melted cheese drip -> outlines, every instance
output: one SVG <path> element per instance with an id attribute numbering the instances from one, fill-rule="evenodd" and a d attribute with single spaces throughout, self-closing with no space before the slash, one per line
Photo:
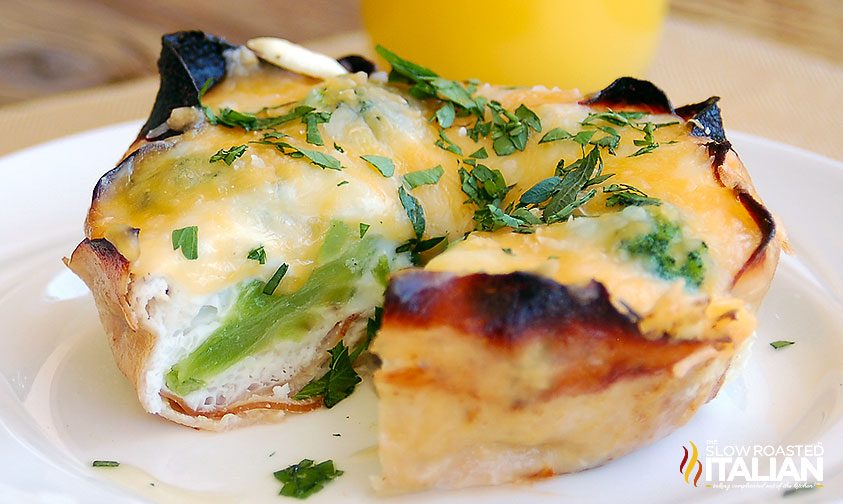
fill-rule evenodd
<path id="1" fill-rule="evenodd" d="M 118 249 L 136 259 L 130 264 L 134 276 L 164 276 L 193 294 L 207 294 L 249 278 L 268 278 L 283 261 L 291 266 L 279 292 L 295 290 L 308 276 L 325 231 L 332 219 L 371 225 L 369 231 L 400 244 L 413 236 L 412 228 L 397 196 L 402 174 L 441 165 L 446 171 L 437 184 L 412 189 L 425 211 L 428 237 L 444 235 L 454 241 L 473 229 L 473 205 L 465 205 L 458 172 L 463 157 L 436 147 L 439 126 L 431 120 L 435 104 L 416 101 L 359 73 L 320 81 L 261 66 L 257 72 L 230 76 L 205 96 L 206 105 L 246 111 L 301 102 L 332 113 L 329 123 L 318 125 L 325 145 L 320 148 L 305 142 L 305 127 L 298 119 L 279 127 L 291 145 L 332 155 L 343 164 L 343 171 L 328 170 L 282 154 L 270 146 L 247 143 L 261 139 L 262 133 L 205 124 L 178 137 L 171 147 L 148 152 L 135 160 L 131 169 L 123 169 L 94 204 L 91 214 L 91 238 L 113 236 L 130 228 L 140 229 L 136 247 L 117 242 Z M 654 153 L 626 158 L 638 148 L 631 143 L 643 135 L 629 128 L 617 128 L 623 139 L 615 156 L 604 155 L 604 172 L 617 174 L 606 183 L 626 183 L 671 203 L 688 236 L 707 242 L 711 258 L 704 292 L 724 291 L 758 240 L 758 228 L 731 192 L 713 179 L 710 158 L 682 124 L 656 129 L 656 140 L 663 143 Z M 535 235 L 518 235 L 505 230 L 473 237 L 431 264 L 430 268 L 478 271 L 553 270 L 550 276 L 566 283 L 599 277 L 644 293 L 651 275 L 613 265 L 623 259 L 594 260 L 607 254 L 605 243 L 581 236 L 586 225 L 575 222 L 540 228 Z M 484 146 L 491 157 L 480 162 L 502 172 L 512 188 L 506 202 L 516 199 L 535 183 L 553 174 L 560 157 L 569 163 L 583 156 L 579 146 L 569 140 L 537 145 L 542 133 L 532 133 L 526 150 L 503 157 L 496 156 L 488 139 L 470 140 L 460 119 L 446 133 L 467 155 Z M 557 126 L 575 134 L 590 109 L 576 103 L 577 93 L 543 89 L 506 89 L 484 86 L 477 92 L 513 109 L 523 102 L 541 117 L 544 133 Z M 171 246 L 173 229 L 198 225 L 199 258 L 190 262 Z M 208 160 L 217 150 L 243 144 L 250 147 L 232 166 Z M 395 162 L 395 175 L 385 178 L 359 156 L 375 154 L 388 157 Z M 619 212 L 605 206 L 605 195 L 599 194 L 583 208 L 590 215 Z M 264 266 L 246 258 L 249 251 L 263 245 L 269 261 Z M 657 122 L 675 121 L 673 115 L 645 118 Z M 570 254 L 570 260 L 547 260 L 548 255 Z M 515 256 L 504 255 L 500 248 L 513 248 Z"/>

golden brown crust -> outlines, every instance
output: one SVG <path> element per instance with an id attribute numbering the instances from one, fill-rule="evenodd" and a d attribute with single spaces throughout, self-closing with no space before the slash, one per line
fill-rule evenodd
<path id="1" fill-rule="evenodd" d="M 693 340 L 648 339 L 639 332 L 632 317 L 615 309 L 602 286 L 594 282 L 584 286 L 564 286 L 538 276 L 525 274 L 456 276 L 448 273 L 410 271 L 394 276 L 386 296 L 383 325 L 373 349 L 383 360 L 383 368 L 374 375 L 379 398 L 380 451 L 383 474 L 380 489 L 388 493 L 500 483 L 543 474 L 572 472 L 599 465 L 661 437 L 687 421 L 697 409 L 715 394 L 735 352 L 741 348 L 750 331 L 735 331 L 736 341 L 719 337 Z"/>
<path id="2" fill-rule="evenodd" d="M 108 335 L 111 348 L 119 368 L 136 389 L 139 387 L 145 363 L 149 357 L 155 344 L 155 336 L 140 327 L 127 298 L 130 279 L 128 262 L 111 243 L 103 239 L 85 239 L 75 249 L 69 260 L 65 259 L 66 265 L 88 285 L 93 295 L 103 325 Z"/>

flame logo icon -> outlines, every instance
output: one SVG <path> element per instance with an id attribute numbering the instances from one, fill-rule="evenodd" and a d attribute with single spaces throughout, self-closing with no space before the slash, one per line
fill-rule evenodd
<path id="1" fill-rule="evenodd" d="M 684 455 L 679 467 L 680 468 L 680 472 L 684 477 L 684 481 L 690 484 L 691 475 L 695 473 L 693 484 L 696 488 L 698 486 L 698 482 L 702 474 L 702 465 L 698 458 L 699 453 L 696 445 L 691 440 L 689 442 L 692 448 L 689 454 L 689 449 L 683 446 Z"/>

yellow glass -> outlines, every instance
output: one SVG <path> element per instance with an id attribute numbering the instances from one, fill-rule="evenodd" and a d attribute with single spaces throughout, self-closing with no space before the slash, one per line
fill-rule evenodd
<path id="1" fill-rule="evenodd" d="M 650 62 L 659 38 L 668 0 L 430 0 L 416 1 L 394 0 L 362 0 L 362 14 L 364 23 L 373 42 L 383 45 L 400 56 L 430 68 L 444 77 L 461 80 L 473 78 L 499 85 L 541 85 L 577 88 L 585 92 L 601 89 L 617 77 L 625 75 L 640 77 Z"/>

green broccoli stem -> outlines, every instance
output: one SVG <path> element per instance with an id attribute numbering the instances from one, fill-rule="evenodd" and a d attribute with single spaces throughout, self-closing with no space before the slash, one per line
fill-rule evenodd
<path id="1" fill-rule="evenodd" d="M 302 286 L 293 293 L 282 295 L 267 295 L 263 293 L 264 282 L 254 281 L 246 285 L 221 326 L 197 348 L 175 365 L 166 375 L 166 384 L 170 390 L 181 396 L 204 387 L 207 381 L 246 357 L 259 353 L 281 339 L 300 340 L 323 322 L 326 308 L 341 305 L 349 301 L 355 292 L 357 281 L 368 271 L 382 265 L 376 261 L 376 237 L 370 236 L 358 240 L 344 223 L 334 223 L 329 230 L 319 254 L 317 266 Z"/>

